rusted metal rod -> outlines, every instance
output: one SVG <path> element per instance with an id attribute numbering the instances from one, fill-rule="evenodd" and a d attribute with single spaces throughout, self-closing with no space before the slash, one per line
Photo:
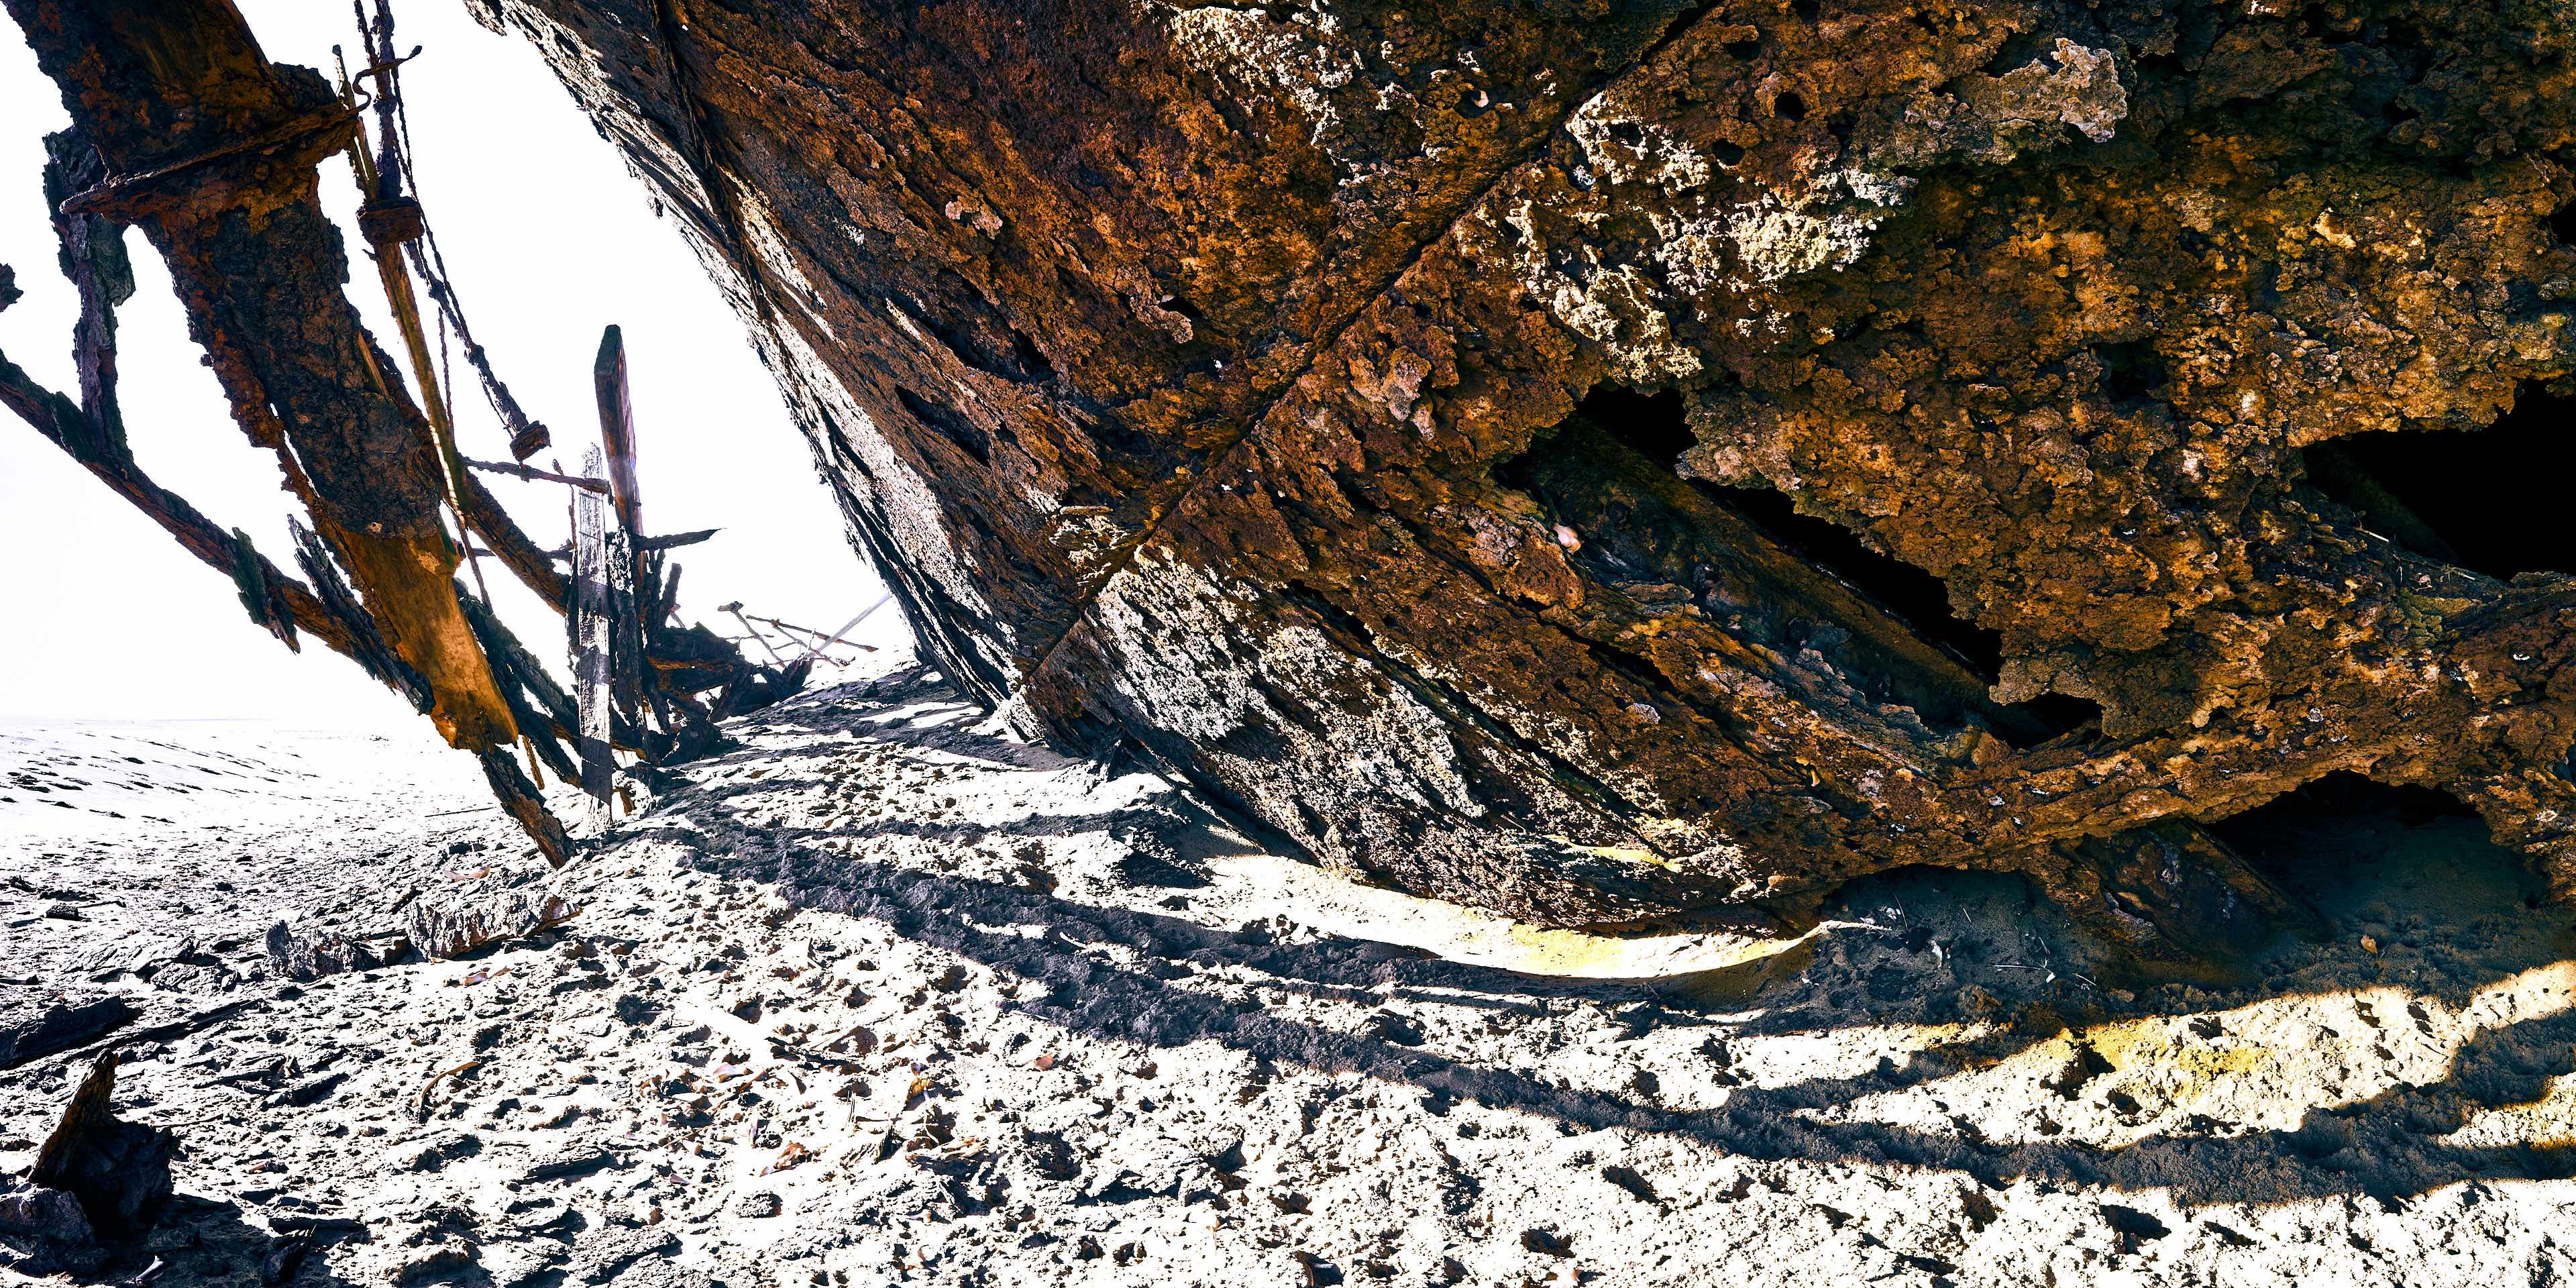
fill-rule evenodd
<path id="1" fill-rule="evenodd" d="M 822 644 L 819 648 L 827 648 L 836 643 L 847 642 L 844 637 L 891 601 L 894 595 L 888 590 L 863 609 Z"/>
<path id="2" fill-rule="evenodd" d="M 463 465 L 472 469 L 535 481 L 562 483 L 606 496 L 611 494 L 611 485 L 607 479 L 571 476 L 512 462 L 490 462 L 460 457 Z"/>
<path id="3" fill-rule="evenodd" d="M 823 650 L 835 644 L 843 644 L 862 651 L 873 652 L 878 650 L 874 647 L 828 636 L 822 631 L 785 622 L 781 620 L 757 615 L 749 615 L 751 620 L 761 622 L 788 632 L 810 636 L 822 643 L 818 644 L 810 643 L 800 640 L 794 642 L 810 654 L 817 656 L 825 656 Z"/>
<path id="4" fill-rule="evenodd" d="M 372 248 L 380 282 L 411 362 L 449 505 L 476 589 L 488 603 L 490 594 L 474 550 L 463 539 L 469 530 L 463 497 L 464 469 L 457 449 L 446 397 L 431 357 L 402 248 L 422 235 L 425 225 L 418 201 L 397 195 L 387 198 L 374 159 L 369 155 L 363 118 L 352 115 L 349 154 L 363 194 L 358 225 Z M 344 101 L 355 104 L 355 95 L 344 75 L 341 88 Z"/>
<path id="5" fill-rule="evenodd" d="M 752 637 L 757 639 L 776 661 L 783 666 L 787 661 L 767 638 L 765 634 L 754 627 L 741 611 L 742 606 L 739 600 L 720 607 L 719 611 L 723 611 L 734 617 Z"/>

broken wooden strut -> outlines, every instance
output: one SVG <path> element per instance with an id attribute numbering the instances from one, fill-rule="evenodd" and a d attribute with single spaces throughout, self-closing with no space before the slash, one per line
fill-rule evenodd
<path id="1" fill-rule="evenodd" d="M 449 744 L 476 754 L 497 799 L 555 865 L 569 858 L 570 839 L 541 797 L 545 769 L 584 789 L 594 825 L 608 821 L 618 752 L 657 765 L 700 755 L 721 740 L 715 721 L 796 693 L 821 649 L 775 665 L 754 664 L 715 632 L 677 622 L 675 548 L 709 539 L 714 530 L 653 537 L 643 532 L 632 412 L 620 328 L 608 327 L 594 374 L 607 458 L 594 447 L 582 476 L 525 464 L 552 436 L 524 413 L 470 333 L 416 192 L 389 0 L 358 10 L 366 63 L 331 90 L 312 70 L 269 63 L 238 13 L 222 0 L 67 7 L 1 0 L 26 32 L 44 70 L 61 86 L 75 125 L 47 139 L 46 199 L 80 310 L 72 338 L 78 397 L 52 391 L 0 355 L 0 402 L 236 585 L 249 617 L 292 650 L 309 634 L 429 714 Z M 115 308 L 135 291 L 122 236 L 139 227 L 169 264 L 175 287 L 246 435 L 271 452 L 312 523 L 289 519 L 301 581 L 146 475 L 131 454 L 116 396 Z M 341 288 L 347 264 L 318 199 L 320 161 L 346 152 L 363 197 L 359 219 L 419 393 L 368 334 Z M 465 458 L 414 291 L 415 275 L 478 375 L 516 464 Z M 566 619 L 574 684 L 568 694 L 494 613 L 479 559 L 488 553 Z M 476 470 L 565 485 L 573 500 L 572 574 L 565 577 L 474 476 Z M 18 297 L 8 269 L 0 266 L 0 309 Z M 372 151 L 363 118 L 378 122 Z"/>

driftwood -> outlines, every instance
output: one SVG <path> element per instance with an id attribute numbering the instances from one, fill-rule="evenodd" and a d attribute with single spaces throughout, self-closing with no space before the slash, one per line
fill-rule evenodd
<path id="1" fill-rule="evenodd" d="M 178 1149 L 177 1137 L 169 1130 L 117 1120 L 112 1109 L 118 1059 L 112 1050 L 100 1055 L 50 1136 L 43 1144 L 29 1178 L 38 1185 L 71 1194 L 79 1203 L 95 1236 L 105 1242 L 131 1242 L 144 1234 L 174 1191 L 170 1165 Z"/>

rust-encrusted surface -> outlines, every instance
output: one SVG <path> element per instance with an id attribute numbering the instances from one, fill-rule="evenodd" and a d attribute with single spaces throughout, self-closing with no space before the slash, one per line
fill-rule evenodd
<path id="1" fill-rule="evenodd" d="M 450 744 L 468 749 L 508 744 L 518 733 L 451 588 L 458 555 L 439 521 L 439 467 L 396 367 L 368 335 L 342 290 L 348 264 L 337 232 L 320 206 L 315 162 L 346 144 L 348 114 L 315 72 L 270 63 L 232 6 L 116 0 L 62 7 L 12 0 L 6 5 L 112 179 L 64 201 L 67 213 L 105 215 L 140 226 L 166 262 L 191 326 L 240 423 L 260 445 L 277 449 L 286 477 L 362 591 L 395 651 L 430 683 L 433 719 Z"/>
<path id="2" fill-rule="evenodd" d="M 2154 919 L 2192 883 L 2156 875 L 2210 849 L 2219 890 L 2264 897 L 2194 830 L 2338 769 L 2453 791 L 2570 886 L 2571 584 L 2550 573 L 2502 581 L 2391 540 L 2414 516 L 2314 488 L 2304 449 L 2350 435 L 2478 429 L 2568 371 L 2572 254 L 2549 223 L 2569 202 L 2570 26 L 2551 5 L 2076 3 L 1760 2 L 1248 5 L 467 0 L 532 39 L 694 239 L 754 327 L 866 549 L 886 568 L 932 653 L 968 687 L 1073 739 L 1123 733 L 1312 854 L 1408 886 L 1555 922 L 1640 920 L 1733 905 L 1792 913 L 1849 877 L 1911 863 L 2021 867 L 2092 912 Z M 1821 521 L 1928 578 L 1993 651 L 1957 657 L 1922 614 L 1884 611 L 1759 517 L 1766 505 Z"/>

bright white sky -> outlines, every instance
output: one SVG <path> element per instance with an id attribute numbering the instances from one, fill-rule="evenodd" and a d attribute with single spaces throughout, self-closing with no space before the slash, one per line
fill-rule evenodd
<path id="1" fill-rule="evenodd" d="M 572 468 L 598 431 L 589 371 L 603 325 L 622 324 L 629 354 L 647 527 L 661 533 L 722 526 L 714 541 L 682 551 L 681 617 L 737 634 L 715 606 L 739 598 L 750 611 L 830 631 L 876 596 L 879 583 L 849 547 L 836 509 L 764 366 L 673 224 L 651 214 L 645 192 L 526 42 L 477 27 L 452 0 L 398 2 L 398 46 L 426 48 L 404 73 L 422 195 L 470 322 L 526 410 L 554 431 L 553 455 Z M 344 659 L 313 643 L 294 656 L 249 622 L 227 577 L 199 563 L 17 418 L 0 413 L 0 716 L 258 717 L 435 739 L 427 722 Z M 293 569 L 277 466 L 235 427 L 146 239 L 128 231 L 139 291 L 119 313 L 123 412 L 140 464 L 220 523 L 243 528 L 276 564 Z M 42 135 L 68 123 L 56 93 L 13 26 L 0 19 L 0 262 L 13 265 L 26 298 L 0 315 L 0 351 L 58 390 L 73 390 L 68 337 L 77 304 L 59 272 L 41 189 Z M 338 0 L 237 0 L 272 60 L 331 70 L 333 44 L 357 47 L 349 7 Z M 351 294 L 386 351 L 403 352 L 351 221 L 356 191 L 343 158 L 324 162 L 324 192 L 353 258 Z M 486 476 L 491 487 L 540 545 L 560 544 L 566 529 L 564 488 Z M 487 560 L 484 573 L 514 630 L 542 657 L 560 658 L 561 625 L 502 570 Z M 505 436 L 460 359 L 454 375 L 463 454 L 507 460 Z M 909 645 L 905 627 L 892 605 L 872 618 L 860 638 L 887 648 Z"/>

